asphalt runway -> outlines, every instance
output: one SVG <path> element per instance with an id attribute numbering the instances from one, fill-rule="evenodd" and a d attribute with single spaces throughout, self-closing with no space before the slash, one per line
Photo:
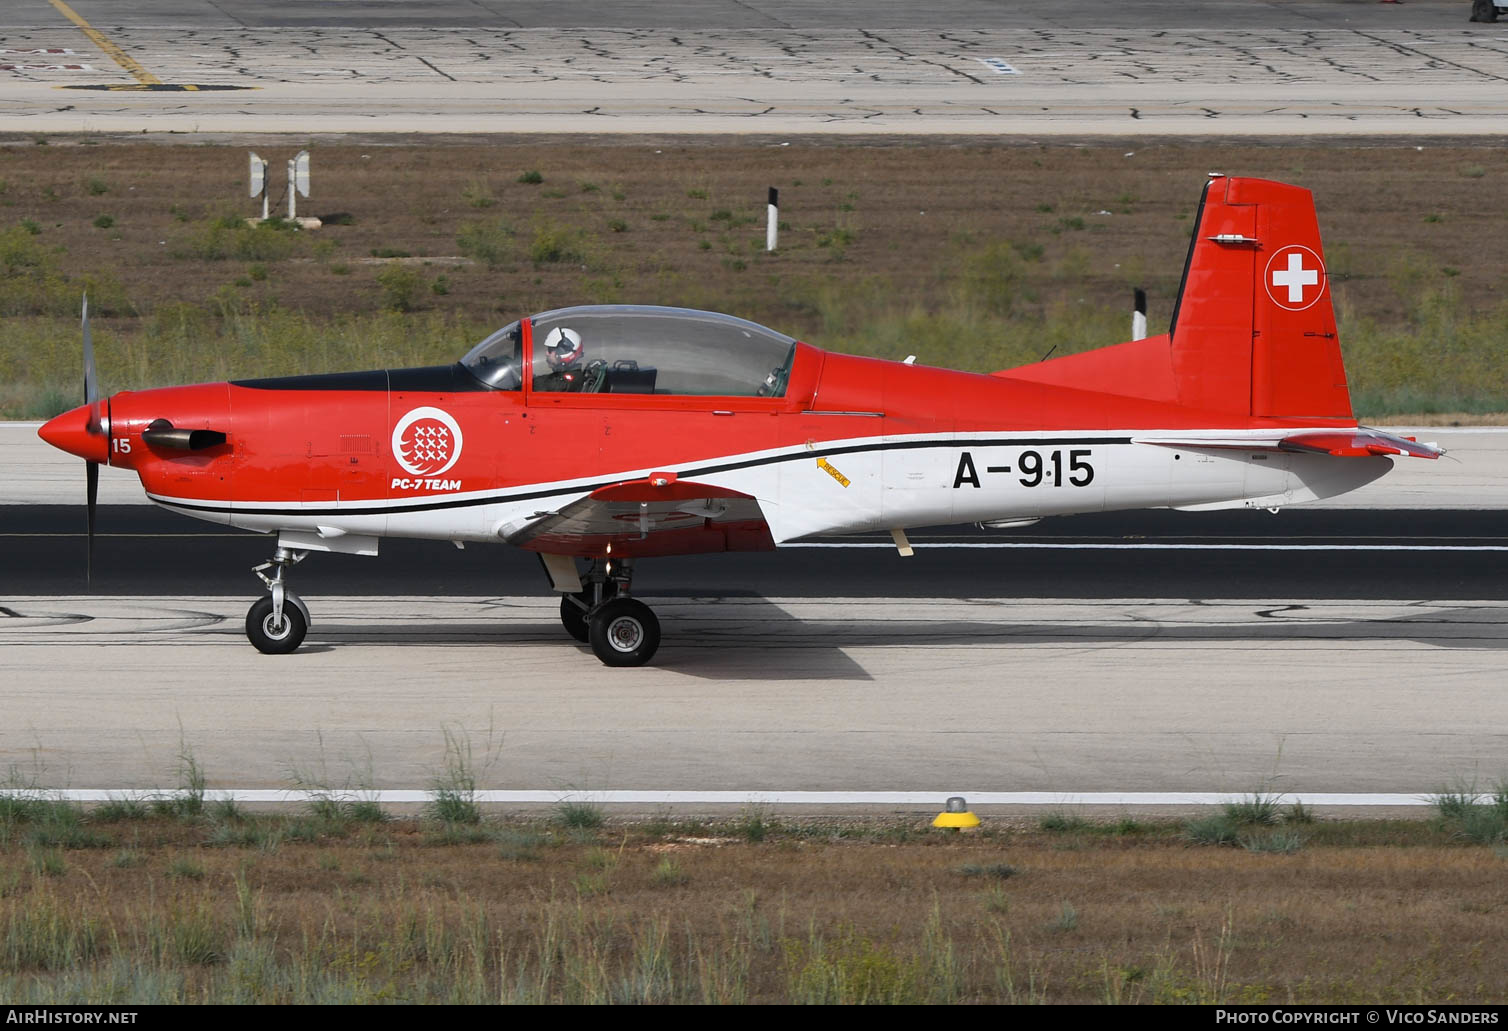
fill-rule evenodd
<path id="1" fill-rule="evenodd" d="M 1400 600 L 1431 598 L 1508 600 L 1508 526 L 1497 510 L 1419 511 L 1307 510 L 1297 507 L 1274 515 L 1266 512 L 1190 513 L 1151 511 L 1060 517 L 1014 531 L 983 531 L 967 525 L 912 532 L 916 556 L 901 559 L 885 535 L 819 539 L 769 553 L 743 553 L 644 560 L 636 572 L 635 592 L 652 597 L 851 597 L 1282 599 L 1329 597 Z M 271 556 L 271 537 L 233 530 L 148 506 L 110 506 L 99 509 L 91 592 L 101 595 L 220 595 L 253 598 L 262 590 L 249 569 Z M 291 573 L 297 591 L 312 600 L 322 594 L 466 596 L 549 593 L 536 555 L 504 545 L 472 545 L 460 552 L 447 542 L 383 539 L 378 558 L 315 554 Z M 0 547 L 5 555 L 0 597 L 85 592 L 86 544 L 83 506 L 0 506 Z"/>
<path id="2" fill-rule="evenodd" d="M 395 799 L 423 792 L 444 764 L 447 733 L 470 748 L 483 786 L 509 802 L 553 793 L 666 801 L 682 812 L 698 798 L 800 798 L 806 811 L 860 798 L 897 801 L 919 795 L 1085 799 L 1107 792 L 1154 802 L 1265 790 L 1417 799 L 1457 781 L 1508 774 L 1507 544 L 1498 512 L 1137 513 L 1055 520 L 1009 538 L 957 528 L 916 536 L 917 557 L 903 560 L 874 539 L 829 540 L 771 555 L 686 558 L 644 563 L 636 587 L 661 617 L 666 639 L 652 667 L 609 671 L 565 635 L 533 557 L 513 549 L 386 541 L 381 559 L 314 556 L 295 576 L 315 618 L 306 645 L 292 657 L 262 657 L 245 642 L 240 623 L 257 586 L 248 573 L 268 543 L 135 505 L 102 512 L 94 594 L 77 594 L 83 547 L 77 508 L 5 506 L 0 629 L 5 705 L 0 762 L 51 788 L 151 791 L 171 787 L 185 745 L 217 788 L 262 792 L 305 784 L 364 785 Z"/>
<path id="3" fill-rule="evenodd" d="M 1489 784 L 1508 767 L 1508 692 L 1503 691 L 1508 610 L 1499 602 L 1060 600 L 723 597 L 656 601 L 668 636 L 654 667 L 610 671 L 563 634 L 551 598 L 319 597 L 307 645 L 292 656 L 260 656 L 241 637 L 242 601 L 206 597 L 10 597 L 0 622 L 6 671 L 0 761 L 41 787 L 146 791 L 180 784 L 179 757 L 190 752 L 213 788 L 272 789 L 306 785 L 425 790 L 444 767 L 447 734 L 464 749 L 481 788 L 506 791 L 661 792 L 673 798 L 717 789 L 750 798 L 780 792 L 960 793 L 1223 792 L 1364 792 L 1421 797 L 1462 778 Z"/>
<path id="4" fill-rule="evenodd" d="M 989 2 L 958 0 L 916 6 L 869 0 L 833 4 L 807 0 L 672 2 L 487 3 L 476 0 L 394 3 L 360 0 L 231 4 L 201 0 L 73 0 L 12 0 L 0 36 L 0 132 L 181 133 L 580 133 L 895 134 L 1126 135 L 1501 134 L 1508 107 L 1508 28 L 1468 24 L 1463 0 L 1417 0 L 1408 4 L 1192 2 Z"/>

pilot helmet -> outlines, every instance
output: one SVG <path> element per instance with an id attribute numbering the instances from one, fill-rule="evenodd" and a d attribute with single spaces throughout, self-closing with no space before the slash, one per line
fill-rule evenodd
<path id="1" fill-rule="evenodd" d="M 577 366 L 584 352 L 584 348 L 580 334 L 572 329 L 556 327 L 547 334 L 544 345 L 546 359 L 551 369 L 557 372 L 571 369 Z"/>

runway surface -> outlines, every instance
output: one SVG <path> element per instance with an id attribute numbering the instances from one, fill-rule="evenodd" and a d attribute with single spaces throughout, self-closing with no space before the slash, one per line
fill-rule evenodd
<path id="1" fill-rule="evenodd" d="M 229 4 L 200 0 L 143 0 L 127 5 L 99 0 L 16 0 L 0 38 L 0 132 L 336 133 L 340 132 L 751 133 L 1279 135 L 1380 133 L 1501 134 L 1508 106 L 1508 27 L 1467 24 L 1462 0 L 1425 0 L 1408 4 L 1191 2 L 1047 2 L 999 4 L 970 0 L 910 5 L 871 0 L 834 4 L 805 0 L 658 3 L 304 2 Z"/>
<path id="2" fill-rule="evenodd" d="M 912 532 L 916 556 L 901 559 L 886 535 L 816 539 L 770 552 L 645 559 L 635 575 L 636 593 L 673 597 L 801 596 L 1043 598 L 1307 598 L 1336 596 L 1397 600 L 1443 597 L 1508 600 L 1508 528 L 1500 511 L 1308 511 L 1298 507 L 1284 512 L 1179 513 L 1150 511 L 1061 517 L 1014 531 L 983 531 L 965 525 Z M 149 507 L 123 506 L 99 510 L 92 585 L 95 594 L 220 595 L 254 598 L 262 589 L 249 570 L 272 555 L 273 538 L 210 524 Z M 503 545 L 471 545 L 463 552 L 444 542 L 385 538 L 378 558 L 315 554 L 292 573 L 295 589 L 307 596 L 421 594 L 445 597 L 547 592 L 546 580 L 535 554 Z M 0 597 L 85 591 L 86 539 L 82 505 L 66 506 L 0 506 L 0 546 L 6 555 Z"/>
<path id="3" fill-rule="evenodd" d="M 127 790 L 172 786 L 185 747 L 215 787 L 286 788 L 299 783 L 425 790 L 444 766 L 446 733 L 461 741 L 484 789 L 645 792 L 932 791 L 941 795 L 987 792 L 1379 792 L 1421 796 L 1460 778 L 1501 776 L 1508 756 L 1508 694 L 1503 691 L 1508 612 L 1501 603 L 1308 601 L 1059 600 L 728 597 L 656 600 L 668 637 L 654 668 L 609 671 L 559 630 L 552 598 L 506 596 L 489 598 L 319 598 L 308 645 L 294 656 L 261 657 L 240 636 L 241 601 L 209 598 L 11 597 L 0 625 L 7 675 L 3 760 L 49 787 Z"/>

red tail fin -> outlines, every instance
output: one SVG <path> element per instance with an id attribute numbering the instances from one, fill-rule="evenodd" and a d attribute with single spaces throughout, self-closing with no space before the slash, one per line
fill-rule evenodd
<path id="1" fill-rule="evenodd" d="M 1208 183 L 1170 331 L 1173 371 L 1180 403 L 1196 407 L 1268 417 L 1351 418 L 1351 410 L 1312 195 L 1307 190 L 1264 180 L 1220 177 Z"/>
<path id="2" fill-rule="evenodd" d="M 1290 419 L 1353 419 L 1312 196 L 1304 189 L 1265 180 L 1215 177 L 1206 185 L 1169 334 L 997 373 L 1008 377 L 1122 394 L 1229 414 Z"/>

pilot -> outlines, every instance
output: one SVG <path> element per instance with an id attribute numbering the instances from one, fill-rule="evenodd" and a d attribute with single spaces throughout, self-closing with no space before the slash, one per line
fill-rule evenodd
<path id="1" fill-rule="evenodd" d="M 572 329 L 556 327 L 547 334 L 544 344 L 545 357 L 551 371 L 546 375 L 536 377 L 532 388 L 537 391 L 573 392 L 581 389 L 582 381 L 584 346 L 580 334 Z"/>

